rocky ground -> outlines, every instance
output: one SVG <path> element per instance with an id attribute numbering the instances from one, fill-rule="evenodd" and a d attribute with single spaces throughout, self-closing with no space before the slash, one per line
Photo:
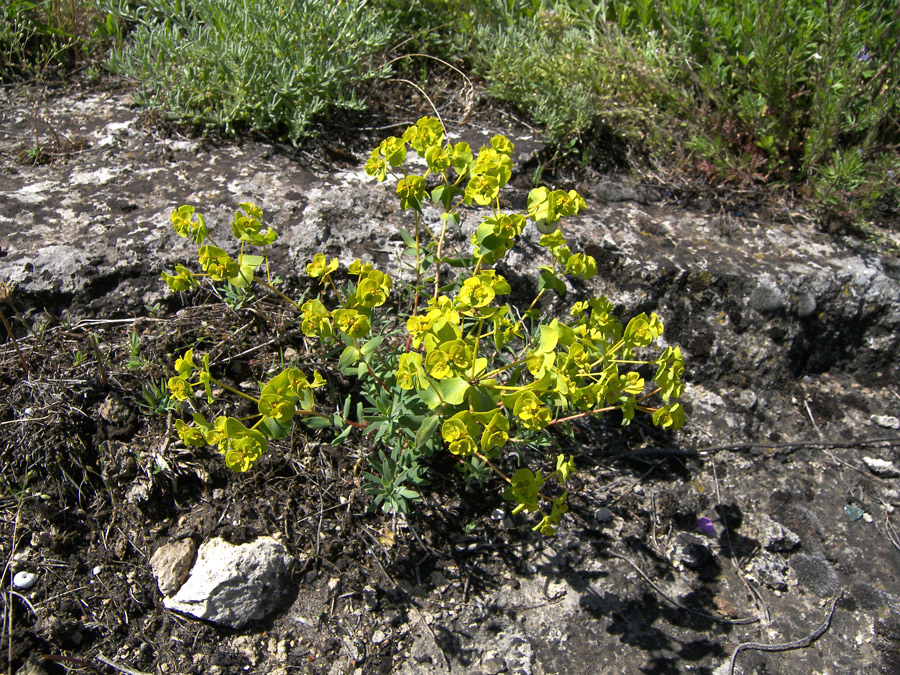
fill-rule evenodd
<path id="1" fill-rule="evenodd" d="M 358 440 L 331 446 L 328 432 L 295 431 L 248 474 L 230 473 L 213 450 L 184 448 L 173 433 L 173 416 L 144 388 L 168 376 L 175 355 L 201 344 L 229 382 L 251 382 L 282 361 L 309 362 L 310 347 L 280 306 L 262 298 L 231 310 L 207 290 L 181 300 L 165 290 L 158 273 L 192 257 L 190 247 L 170 230 L 167 215 L 180 203 L 197 205 L 211 227 L 226 227 L 238 202 L 255 201 L 280 235 L 272 261 L 290 293 L 302 293 L 304 264 L 316 252 L 396 267 L 403 216 L 390 189 L 369 180 L 361 169 L 368 148 L 394 128 L 333 135 L 302 151 L 261 140 L 205 138 L 164 124 L 131 105 L 127 89 L 106 83 L 54 91 L 8 90 L 0 113 L 0 307 L 18 339 L 0 344 L 3 601 L 2 657 L 7 673 L 324 673 L 890 673 L 900 672 L 900 542 L 893 523 L 900 500 L 900 262 L 895 256 L 900 224 L 888 222 L 877 245 L 822 231 L 813 215 L 776 199 L 678 191 L 612 175 L 553 176 L 555 187 L 578 187 L 590 206 L 570 234 L 598 260 L 599 279 L 570 289 L 565 302 L 603 293 L 625 314 L 657 311 L 688 359 L 687 427 L 667 435 L 640 423 L 623 430 L 613 419 L 580 425 L 562 447 L 575 455 L 579 478 L 563 527 L 553 539 L 534 536 L 525 517 L 510 516 L 496 484 L 467 490 L 447 463 L 435 462 L 426 499 L 405 519 L 372 512 L 357 471 L 365 450 Z M 477 109 L 465 124 L 445 109 L 450 131 L 476 146 L 499 130 L 512 136 L 519 154 L 511 205 L 519 207 L 542 156 L 540 143 L 495 112 Z M 534 236 L 526 236 L 503 273 L 525 297 L 535 289 L 528 271 L 542 254 Z M 428 111 L 411 98 L 393 110 L 397 121 L 409 123 Z M 472 215 L 450 243 L 464 243 L 476 218 Z"/>

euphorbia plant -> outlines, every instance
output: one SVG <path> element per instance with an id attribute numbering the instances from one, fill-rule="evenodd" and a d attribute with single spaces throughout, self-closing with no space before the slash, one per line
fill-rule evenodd
<path id="1" fill-rule="evenodd" d="M 326 382 L 323 375 L 287 368 L 262 385 L 258 398 L 229 388 L 212 378 L 207 356 L 197 365 L 190 350 L 176 364 L 176 376 L 168 381 L 173 396 L 194 406 L 193 422 L 176 424 L 184 443 L 217 445 L 230 468 L 246 472 L 266 450 L 268 440 L 286 437 L 295 419 L 313 428 L 333 426 L 339 431 L 336 443 L 355 430 L 370 438 L 374 448 L 366 478 L 375 503 L 390 511 L 405 510 L 425 481 L 423 460 L 438 452 L 450 452 L 467 475 L 483 478 L 493 472 L 507 485 L 503 497 L 515 504 L 512 512 L 529 511 L 541 515 L 534 529 L 552 535 L 566 509 L 566 487 L 575 470 L 573 456 L 556 455 L 545 471 L 519 467 L 508 476 L 503 470 L 503 454 L 515 447 L 547 445 L 548 429 L 579 418 L 617 411 L 626 425 L 639 413 L 647 413 L 658 427 L 678 428 L 686 421 L 682 406 L 674 400 L 682 394 L 683 359 L 678 346 L 647 354 L 664 332 L 657 314 L 635 316 L 625 326 L 613 316 L 611 302 L 603 297 L 574 302 L 566 319 L 547 317 L 536 309 L 546 292 L 566 293 L 565 276 L 588 279 L 597 274 L 596 260 L 581 251 L 573 252 L 564 234 L 563 221 L 586 208 L 577 192 L 535 188 L 528 196 L 526 213 L 504 212 L 498 195 L 511 178 L 513 143 L 499 135 L 476 153 L 466 142 L 449 143 L 439 120 L 425 116 L 400 137 L 388 137 L 372 152 L 364 170 L 379 181 L 393 178 L 402 209 L 411 211 L 413 230 L 400 232 L 414 261 L 409 279 L 400 279 L 408 290 L 405 320 L 398 320 L 396 299 L 390 313 L 382 311 L 395 291 L 392 277 L 356 259 L 342 270 L 340 261 L 317 254 L 306 267 L 319 292 L 299 305 L 254 273 L 267 260 L 266 249 L 277 237 L 271 229 L 263 230 L 260 208 L 243 203 L 231 226 L 242 247 L 236 260 L 209 240 L 204 221 L 191 207 L 182 206 L 171 215 L 176 231 L 200 245 L 199 263 L 211 280 L 243 288 L 257 282 L 295 308 L 303 335 L 341 349 L 335 367 L 358 380 L 359 388 L 336 415 L 318 410 L 312 391 Z M 538 228 L 551 264 L 538 266 L 537 296 L 526 309 L 502 301 L 512 288 L 494 267 L 516 243 L 530 222 Z M 220 415 L 210 422 L 200 413 L 194 390 L 203 387 L 208 405 L 213 402 L 211 383 L 256 402 L 258 414 L 248 421 Z M 468 253 L 449 255 L 444 249 L 447 227 L 461 225 L 461 206 L 482 207 Z M 198 285 L 197 275 L 181 265 L 163 277 L 173 290 L 184 291 Z M 410 150 L 426 162 L 424 174 L 408 174 L 404 168 Z M 425 209 L 440 211 L 439 231 L 425 226 Z M 245 244 L 263 247 L 263 255 L 244 254 Z M 333 279 L 340 272 L 350 278 L 341 290 Z"/>

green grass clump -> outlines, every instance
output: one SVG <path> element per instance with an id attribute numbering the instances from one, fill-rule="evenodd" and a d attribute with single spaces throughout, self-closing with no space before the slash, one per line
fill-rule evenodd
<path id="1" fill-rule="evenodd" d="M 231 134 L 242 127 L 269 132 L 296 142 L 310 132 L 317 119 L 338 109 L 358 109 L 363 107 L 354 90 L 360 83 L 381 77 L 386 71 L 378 65 L 378 57 L 393 35 L 385 15 L 378 9 L 368 8 L 363 0 L 333 3 L 304 0 L 254 0 L 152 0 L 133 10 L 123 3 L 106 8 L 121 22 L 135 24 L 127 42 L 111 51 L 108 64 L 115 71 L 139 81 L 139 101 L 174 118 L 210 127 L 221 127 Z"/>
<path id="2" fill-rule="evenodd" d="M 897 185 L 890 172 L 898 168 L 897 150 L 900 139 L 900 62 L 897 58 L 900 14 L 897 4 L 866 0 L 676 0 L 609 0 L 604 21 L 613 22 L 634 42 L 658 35 L 668 43 L 675 58 L 670 61 L 669 80 L 696 101 L 697 115 L 705 121 L 684 146 L 710 175 L 720 178 L 785 181 L 810 185 L 811 195 L 835 205 L 847 200 L 868 206 Z"/>
<path id="3" fill-rule="evenodd" d="M 563 146 L 588 148 L 600 137 L 618 137 L 626 147 L 649 153 L 658 164 L 701 172 L 714 181 L 736 184 L 763 183 L 796 187 L 830 211 L 863 214 L 878 202 L 897 202 L 900 136 L 900 60 L 898 54 L 900 11 L 896 4 L 866 0 L 660 0 L 511 0 L 501 3 L 473 0 L 458 4 L 453 32 L 472 36 L 458 53 L 485 80 L 489 94 L 514 105 L 523 115 L 544 128 L 551 141 Z"/>
<path id="4" fill-rule="evenodd" d="M 44 78 L 53 67 L 72 68 L 82 63 L 101 37 L 92 2 L 85 0 L 7 0 L 0 9 L 0 81 Z"/>
<path id="5" fill-rule="evenodd" d="M 572 11 L 561 3 L 547 3 L 550 8 L 526 12 L 491 25 L 482 24 L 476 31 L 475 68 L 486 79 L 489 93 L 498 99 L 512 103 L 532 120 L 542 126 L 553 143 L 564 145 L 576 140 L 590 146 L 592 136 L 610 131 L 628 143 L 640 146 L 665 144 L 670 116 L 680 109 L 679 92 L 666 81 L 666 52 L 655 39 L 637 50 L 614 26 L 600 25 L 592 12 Z"/>

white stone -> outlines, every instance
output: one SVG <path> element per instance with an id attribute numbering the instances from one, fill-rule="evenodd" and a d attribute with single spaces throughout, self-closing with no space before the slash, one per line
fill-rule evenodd
<path id="1" fill-rule="evenodd" d="M 883 415 L 874 415 L 870 418 L 875 424 L 883 428 L 895 429 L 900 429 L 900 420 L 897 416 Z"/>
<path id="2" fill-rule="evenodd" d="M 251 621 L 263 619 L 271 613 L 287 590 L 289 569 L 292 559 L 283 545 L 270 537 L 261 537 L 252 542 L 235 546 L 218 537 L 206 542 L 199 547 L 196 561 L 187 580 L 173 597 L 163 599 L 164 607 L 177 611 L 224 626 L 239 629 Z"/>
<path id="3" fill-rule="evenodd" d="M 790 552 L 800 545 L 800 537 L 796 534 L 776 521 L 765 513 L 760 513 L 759 520 L 758 537 L 763 548 L 772 552 Z"/>
<path id="4" fill-rule="evenodd" d="M 867 456 L 862 458 L 864 464 L 875 474 L 884 477 L 895 477 L 900 476 L 900 471 L 892 462 Z"/>
<path id="5" fill-rule="evenodd" d="M 20 571 L 14 575 L 12 582 L 14 588 L 21 590 L 27 590 L 33 587 L 37 581 L 37 575 L 33 573 L 25 571 Z"/>

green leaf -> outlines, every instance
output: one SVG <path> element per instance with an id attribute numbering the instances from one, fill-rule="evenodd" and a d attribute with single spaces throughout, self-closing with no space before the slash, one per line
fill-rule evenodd
<path id="1" fill-rule="evenodd" d="M 271 394 L 278 395 L 283 395 L 289 390 L 289 370 L 287 368 L 270 379 L 261 389 L 260 395 L 263 396 Z"/>
<path id="2" fill-rule="evenodd" d="M 401 237 L 406 245 L 410 248 L 416 248 L 416 243 L 415 239 L 412 234 L 408 232 L 405 228 L 399 228 L 398 230 Z"/>
<path id="3" fill-rule="evenodd" d="M 332 426 L 332 422 L 329 418 L 317 416 L 310 416 L 302 418 L 303 424 L 312 429 L 320 429 Z"/>
<path id="4" fill-rule="evenodd" d="M 388 427 L 384 424 L 378 424 L 377 427 L 374 438 L 373 439 L 373 443 L 377 443 L 380 442 L 382 438 Z"/>
<path id="5" fill-rule="evenodd" d="M 439 385 L 443 396 L 444 402 L 453 405 L 458 405 L 464 402 L 466 392 L 470 387 L 469 383 L 461 378 L 452 378 L 440 381 Z"/>
<path id="6" fill-rule="evenodd" d="M 353 345 L 349 345 L 344 349 L 339 358 L 338 365 L 339 370 L 344 374 L 351 374 L 355 368 L 361 357 L 360 350 Z"/>
<path id="7" fill-rule="evenodd" d="M 434 388 L 434 383 L 429 381 L 428 386 L 422 389 L 418 389 L 418 392 L 421 399 L 428 407 L 431 410 L 438 408 L 443 402 L 439 393 Z"/>
<path id="8" fill-rule="evenodd" d="M 234 286 L 238 288 L 248 288 L 252 283 L 255 269 L 266 260 L 263 256 L 242 254 L 239 258 L 239 272 L 234 276 L 227 279 Z"/>
<path id="9" fill-rule="evenodd" d="M 280 422 L 276 419 L 271 417 L 263 417 L 261 424 L 261 431 L 271 438 L 275 440 L 287 437 L 290 433 L 292 424 L 292 420 L 289 422 Z"/>
<path id="10" fill-rule="evenodd" d="M 352 426 L 345 426 L 341 433 L 332 440 L 331 445 L 337 445 L 349 435 L 352 430 Z"/>
<path id="11" fill-rule="evenodd" d="M 436 320 L 431 327 L 431 331 L 436 338 L 439 344 L 453 341 L 459 338 L 458 330 L 459 332 L 458 326 L 443 318 L 441 318 Z"/>
<path id="12" fill-rule="evenodd" d="M 558 323 L 555 321 L 549 325 L 540 325 L 540 333 L 539 344 L 534 354 L 544 354 L 552 352 L 556 347 L 559 337 Z"/>
<path id="13" fill-rule="evenodd" d="M 437 204 L 439 203 L 443 205 L 445 211 L 450 211 L 451 205 L 453 198 L 461 192 L 459 188 L 451 185 L 444 185 L 438 186 L 432 191 L 432 200 Z"/>
<path id="14" fill-rule="evenodd" d="M 561 296 L 565 295 L 566 291 L 565 283 L 557 276 L 553 272 L 551 268 L 544 266 L 540 266 L 540 279 L 538 283 L 538 290 L 539 292 L 545 288 L 549 288 L 555 291 Z"/>
<path id="15" fill-rule="evenodd" d="M 347 396 L 345 400 L 343 411 L 343 417 L 345 420 L 349 418 L 351 403 L 351 397 Z"/>
<path id="16" fill-rule="evenodd" d="M 481 383 L 482 386 L 470 387 L 467 392 L 467 396 L 471 409 L 477 412 L 485 412 L 495 410 L 500 400 L 500 388 L 484 386 L 490 383 L 497 384 L 496 380 L 486 380 Z"/>
<path id="17" fill-rule="evenodd" d="M 459 268 L 471 268 L 474 264 L 474 257 L 462 257 L 460 258 L 442 258 L 442 262 L 452 267 Z M 452 288 L 452 285 L 446 287 L 442 287 L 442 292 L 446 288 Z"/>
<path id="18" fill-rule="evenodd" d="M 441 420 L 438 415 L 432 415 L 424 419 L 416 434 L 415 442 L 416 448 L 423 448 L 433 436 L 435 432 L 440 424 Z"/>
<path id="19" fill-rule="evenodd" d="M 364 344 L 360 349 L 360 351 L 363 357 L 367 357 L 372 354 L 375 350 L 384 340 L 384 336 L 377 336 Z"/>

